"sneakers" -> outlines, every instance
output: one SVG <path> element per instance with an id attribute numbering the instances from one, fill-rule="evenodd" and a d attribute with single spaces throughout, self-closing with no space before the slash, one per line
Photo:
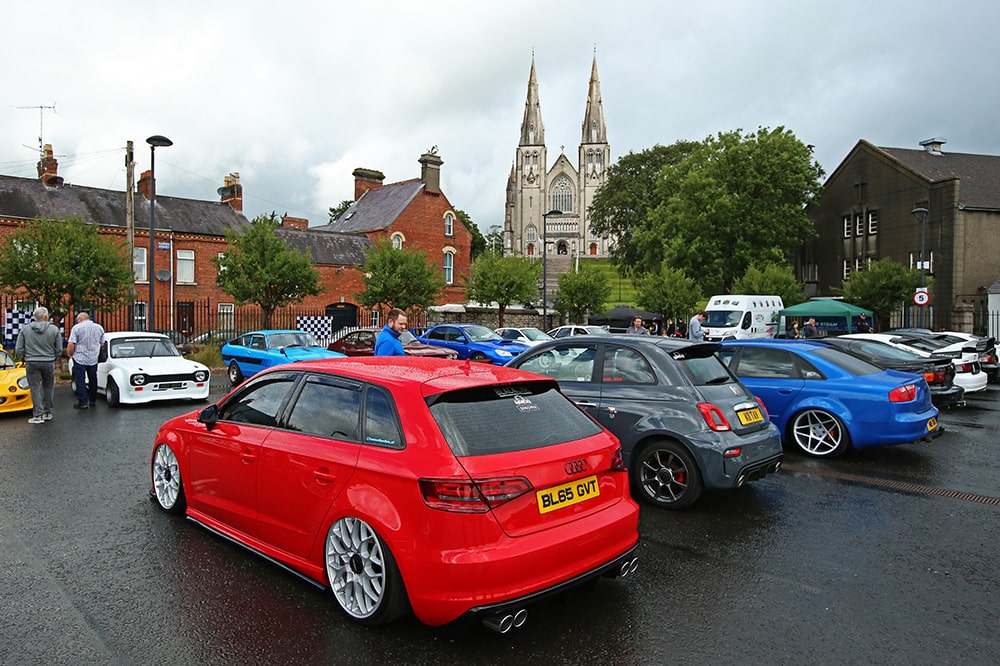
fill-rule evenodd
<path id="1" fill-rule="evenodd" d="M 74 410 L 75 409 L 89 409 L 88 404 L 80 404 L 78 403 L 73 405 Z"/>
<path id="2" fill-rule="evenodd" d="M 42 419 L 45 421 L 51 421 L 53 417 L 54 416 L 50 413 L 46 413 L 42 415 Z"/>
<path id="3" fill-rule="evenodd" d="M 28 419 L 28 423 L 33 424 L 39 424 L 44 423 L 44 418 L 41 416 L 32 416 L 34 417 Z"/>

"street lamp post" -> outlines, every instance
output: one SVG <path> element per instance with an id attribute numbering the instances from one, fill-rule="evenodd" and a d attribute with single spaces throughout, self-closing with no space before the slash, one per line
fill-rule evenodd
<path id="1" fill-rule="evenodd" d="M 147 263 L 147 273 L 149 289 L 149 302 L 147 316 L 147 330 L 155 330 L 155 197 L 156 188 L 155 173 L 155 147 L 170 147 L 173 141 L 161 135 L 152 135 L 146 141 L 150 146 L 151 154 L 150 187 L 149 245 L 149 255 Z"/>
<path id="2" fill-rule="evenodd" d="M 548 327 L 547 292 L 547 220 L 549 216 L 556 215 L 562 215 L 562 210 L 554 209 L 542 215 L 543 219 L 543 283 L 542 287 L 543 303 L 543 329 L 547 331 Z"/>
<path id="3" fill-rule="evenodd" d="M 919 259 L 920 281 L 920 290 L 924 292 L 925 284 L 925 227 L 926 219 L 929 213 L 928 209 L 920 207 L 912 209 L 911 214 L 919 220 L 921 227 L 921 238 Z M 919 327 L 924 328 L 924 310 L 925 306 L 919 306 Z"/>

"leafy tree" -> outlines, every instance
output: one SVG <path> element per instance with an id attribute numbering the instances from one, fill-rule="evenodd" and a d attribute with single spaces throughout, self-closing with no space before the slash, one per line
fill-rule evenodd
<path id="1" fill-rule="evenodd" d="M 349 199 L 343 201 L 338 205 L 334 207 L 333 206 L 329 207 L 329 220 L 331 224 L 338 219 L 355 201 Z"/>
<path id="2" fill-rule="evenodd" d="M 570 317 L 574 323 L 581 323 L 584 313 L 602 311 L 611 295 L 611 287 L 606 274 L 587 266 L 581 266 L 580 271 L 567 273 L 559 276 L 558 281 L 558 291 L 555 296 L 554 308 L 559 312 Z"/>
<path id="3" fill-rule="evenodd" d="M 488 232 L 485 237 L 486 243 L 486 251 L 501 254 L 504 252 L 504 233 L 502 228 L 498 225 L 491 225 Z"/>
<path id="4" fill-rule="evenodd" d="M 682 320 L 690 313 L 696 310 L 698 303 L 705 298 L 696 282 L 684 274 L 681 270 L 664 266 L 654 272 L 647 273 L 637 280 L 638 302 L 641 307 L 664 316 Z"/>
<path id="5" fill-rule="evenodd" d="M 0 283 L 4 291 L 12 294 L 21 291 L 48 308 L 54 322 L 59 322 L 70 307 L 91 307 L 105 311 L 115 310 L 130 301 L 134 279 L 131 258 L 127 256 L 127 248 L 99 235 L 97 226 L 74 218 L 63 220 L 38 219 L 25 222 L 24 226 L 0 239 Z"/>
<path id="6" fill-rule="evenodd" d="M 886 321 L 895 312 L 901 309 L 904 303 L 909 299 L 920 284 L 920 271 L 916 269 L 909 269 L 890 259 L 883 259 L 871 263 L 867 270 L 854 272 L 844 284 L 843 295 L 847 302 L 872 310 L 882 321 Z"/>
<path id="7" fill-rule="evenodd" d="M 262 312 L 264 328 L 269 328 L 272 315 L 276 309 L 301 301 L 308 295 L 319 295 L 325 288 L 319 283 L 319 273 L 312 265 L 309 251 L 301 254 L 289 248 L 275 233 L 280 223 L 274 212 L 257 216 L 241 234 L 226 230 L 228 248 L 224 256 L 211 258 L 218 270 L 216 282 L 221 289 L 232 296 L 237 305 L 257 304 Z"/>
<path id="8" fill-rule="evenodd" d="M 638 153 L 630 152 L 609 168 L 606 182 L 595 195 L 590 210 L 592 228 L 597 233 L 612 239 L 611 255 L 624 274 L 630 273 L 633 267 L 639 266 L 643 256 L 642 249 L 635 243 L 635 231 L 643 226 L 649 213 L 661 203 L 657 188 L 658 177 L 664 166 L 677 164 L 692 153 L 699 144 L 695 142 L 679 141 L 669 146 L 656 145 Z"/>
<path id="9" fill-rule="evenodd" d="M 705 293 L 731 293 L 733 283 L 753 262 L 782 263 L 787 253 L 816 234 L 803 208 L 819 194 L 822 170 L 812 158 L 812 151 L 789 131 L 780 127 L 774 130 L 761 128 L 755 133 L 744 136 L 738 130 L 705 139 L 686 159 L 663 169 L 657 191 L 661 202 L 636 235 L 636 243 L 642 247 L 644 265 L 655 265 L 663 260 L 694 278 Z"/>
<path id="10" fill-rule="evenodd" d="M 434 304 L 445 283 L 440 271 L 429 262 L 425 254 L 415 250 L 393 248 L 390 239 L 379 239 L 368 252 L 364 270 L 363 282 L 365 290 L 357 295 L 359 302 L 367 307 L 399 308 L 405 311 L 419 310 Z"/>
<path id="11" fill-rule="evenodd" d="M 763 266 L 751 265 L 743 275 L 735 281 L 732 288 L 733 293 L 742 294 L 776 295 L 781 297 L 786 308 L 806 300 L 802 284 L 795 278 L 793 268 L 787 264 L 779 264 L 771 263 Z"/>
<path id="12" fill-rule="evenodd" d="M 494 302 L 498 303 L 498 326 L 503 328 L 505 311 L 511 303 L 528 301 L 536 295 L 541 267 L 538 262 L 525 257 L 506 256 L 493 252 L 487 252 L 479 257 L 473 264 L 471 270 L 471 279 L 467 292 L 469 298 L 484 304 Z"/>
<path id="13" fill-rule="evenodd" d="M 472 236 L 470 250 L 470 257 L 473 262 L 486 250 L 487 243 L 477 224 L 471 220 L 470 216 L 464 211 L 459 209 L 455 209 L 455 214 Z"/>

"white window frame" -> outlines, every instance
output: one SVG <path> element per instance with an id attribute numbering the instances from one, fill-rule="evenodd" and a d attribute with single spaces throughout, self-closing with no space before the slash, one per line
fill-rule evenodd
<path id="1" fill-rule="evenodd" d="M 855 235 L 859 237 L 863 236 L 865 233 L 865 222 L 864 217 L 861 213 L 855 214 Z"/>
<path id="2" fill-rule="evenodd" d="M 402 249 L 405 241 L 405 236 L 400 232 L 394 232 L 391 237 L 391 243 L 393 248 L 398 250 Z"/>
<path id="3" fill-rule="evenodd" d="M 217 305 L 218 323 L 218 328 L 225 331 L 235 331 L 235 307 L 233 303 L 220 303 Z"/>
<path id="4" fill-rule="evenodd" d="M 875 211 L 869 211 L 868 216 L 868 235 L 878 235 L 879 213 L 876 209 Z"/>
<path id="5" fill-rule="evenodd" d="M 454 219 L 455 217 L 453 213 L 447 212 L 444 216 L 444 226 L 445 236 L 449 236 L 449 237 L 454 235 Z"/>
<path id="6" fill-rule="evenodd" d="M 132 261 L 134 280 L 137 282 L 148 282 L 148 273 L 147 248 L 140 246 L 135 246 L 133 249 L 133 261 Z"/>
<path id="7" fill-rule="evenodd" d="M 176 283 L 185 284 L 195 284 L 195 251 L 187 249 L 178 249 L 175 256 L 176 268 Z"/>
<path id="8" fill-rule="evenodd" d="M 850 215 L 845 215 L 843 218 L 843 238 L 851 238 L 851 232 L 852 224 Z"/>
<path id="9" fill-rule="evenodd" d="M 846 259 L 843 262 L 843 280 L 848 280 L 851 274 L 851 264 L 850 260 Z"/>
<path id="10" fill-rule="evenodd" d="M 454 261 L 455 253 L 447 250 L 444 253 L 444 259 L 443 263 L 445 284 L 449 285 L 454 284 Z"/>

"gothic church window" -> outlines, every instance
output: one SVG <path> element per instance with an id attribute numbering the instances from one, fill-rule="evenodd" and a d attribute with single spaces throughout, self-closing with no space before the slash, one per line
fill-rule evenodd
<path id="1" fill-rule="evenodd" d="M 536 241 L 537 237 L 537 231 L 535 225 L 529 225 L 525 231 L 525 237 L 527 241 L 532 243 Z"/>
<path id="2" fill-rule="evenodd" d="M 553 185 L 552 190 L 552 208 L 564 213 L 573 211 L 573 189 L 569 179 L 565 176 L 559 176 Z"/>

